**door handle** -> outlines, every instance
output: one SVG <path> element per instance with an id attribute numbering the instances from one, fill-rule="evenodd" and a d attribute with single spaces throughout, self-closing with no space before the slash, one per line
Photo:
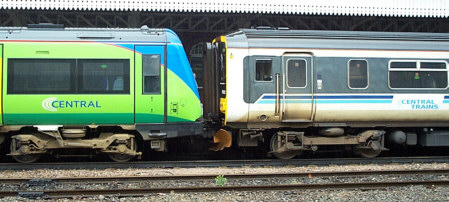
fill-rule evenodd
<path id="1" fill-rule="evenodd" d="M 280 74 L 278 73 L 275 74 L 276 90 L 276 94 L 275 111 L 275 116 L 279 116 L 280 114 Z"/>

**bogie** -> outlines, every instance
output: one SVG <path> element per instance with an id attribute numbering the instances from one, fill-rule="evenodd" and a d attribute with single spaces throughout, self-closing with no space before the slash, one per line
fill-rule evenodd
<path id="1" fill-rule="evenodd" d="M 86 134 L 85 130 L 53 127 L 43 127 L 32 130 L 21 130 L 11 137 L 11 150 L 9 154 L 15 159 L 20 162 L 24 162 L 29 163 L 38 160 L 41 155 L 46 154 L 50 154 L 57 157 L 66 156 L 66 157 L 85 156 L 87 155 L 82 153 L 90 154 L 94 153 L 104 153 L 109 155 L 112 160 L 120 162 L 128 161 L 134 158 L 140 158 L 142 154 L 138 149 L 137 145 L 140 144 L 141 138 L 137 138 L 134 134 L 103 132 L 104 131 L 109 131 L 101 128 L 96 131 L 98 132 L 89 132 Z M 65 150 L 78 150 L 78 152 L 68 153 L 62 152 Z M 112 131 L 117 131 L 112 128 Z"/>
<path id="2" fill-rule="evenodd" d="M 305 151 L 316 151 L 322 147 L 331 146 L 347 146 L 351 145 L 354 149 L 355 153 L 367 158 L 372 158 L 380 154 L 383 149 L 385 151 L 383 137 L 386 132 L 379 130 L 367 130 L 355 135 L 345 135 L 337 138 L 333 137 L 325 137 L 315 136 L 311 134 L 305 134 L 304 132 L 286 131 L 279 131 L 271 137 L 270 146 L 270 151 L 276 158 L 285 159 L 289 159 L 301 154 Z"/>
<path id="3" fill-rule="evenodd" d="M 276 134 L 274 135 L 273 135 L 270 141 L 270 151 L 276 158 L 283 159 L 291 159 L 298 155 L 299 155 L 304 151 L 302 150 L 291 150 L 285 149 L 286 145 L 288 142 L 287 138 L 285 136 L 281 136 L 281 135 Z"/>

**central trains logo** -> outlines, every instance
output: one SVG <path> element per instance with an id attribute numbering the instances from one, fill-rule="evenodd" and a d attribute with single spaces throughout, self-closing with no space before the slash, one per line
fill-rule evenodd
<path id="1" fill-rule="evenodd" d="M 45 110 L 53 112 L 57 111 L 58 109 L 67 108 L 101 108 L 98 101 L 77 100 L 68 101 L 64 100 L 58 100 L 57 97 L 50 97 L 42 101 L 42 106 Z"/>
<path id="2" fill-rule="evenodd" d="M 45 110 L 50 111 L 56 111 L 58 110 L 54 107 L 53 107 L 52 103 L 55 102 L 56 102 L 57 98 L 55 97 L 51 97 L 46 99 L 42 102 L 42 106 Z"/>

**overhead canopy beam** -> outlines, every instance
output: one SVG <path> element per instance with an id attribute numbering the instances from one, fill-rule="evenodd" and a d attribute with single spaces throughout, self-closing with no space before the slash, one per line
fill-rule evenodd
<path id="1" fill-rule="evenodd" d="M 107 12 L 153 12 L 160 13 L 164 12 L 177 13 L 194 13 L 198 14 L 205 13 L 236 14 L 290 15 L 313 15 L 318 16 L 322 15 L 335 16 L 367 16 L 388 17 L 449 18 L 449 3 L 445 0 L 418 1 L 416 0 L 370 0 L 352 1 L 306 0 L 280 0 L 272 1 L 248 0 L 244 1 L 226 0 L 134 0 L 58 0 L 5 0 L 0 5 L 0 10 L 52 10 L 65 12 L 70 11 Z"/>
<path id="2" fill-rule="evenodd" d="M 260 26 L 287 27 L 291 29 L 310 30 L 333 30 L 366 31 L 419 32 L 436 32 L 445 33 L 449 32 L 449 19 L 445 18 L 413 18 L 391 17 L 359 16 L 303 15 L 280 15 L 258 14 L 212 13 L 203 13 L 141 12 L 129 11 L 109 12 L 75 11 L 31 10 L 22 11 L 16 10 L 5 10 L 0 12 L 0 26 L 27 26 L 27 24 L 46 23 L 64 24 L 67 27 L 100 27 L 123 28 L 135 28 L 144 25 L 154 28 L 168 28 L 172 29 L 179 34 L 187 51 L 196 43 L 203 41 L 210 41 L 216 36 L 238 30 L 240 28 L 248 28 Z"/>

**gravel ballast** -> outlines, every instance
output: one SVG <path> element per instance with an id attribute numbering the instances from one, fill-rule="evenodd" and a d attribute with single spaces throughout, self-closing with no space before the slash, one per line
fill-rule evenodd
<path id="1" fill-rule="evenodd" d="M 166 193 L 150 194 L 144 197 L 122 197 L 117 195 L 109 196 L 97 196 L 85 198 L 83 197 L 68 199 L 60 199 L 60 201 L 69 200 L 82 200 L 135 201 L 236 201 L 386 201 L 445 201 L 449 200 L 449 187 L 429 186 L 408 186 L 404 187 L 390 187 L 373 190 L 355 189 L 357 190 L 300 190 L 278 191 L 236 192 L 231 191 L 219 192 L 193 193 Z M 94 170 L 37 170 L 15 171 L 3 171 L 0 178 L 53 178 L 76 177 L 103 177 L 126 176 L 163 176 L 186 175 L 202 175 L 206 174 L 217 175 L 244 174 L 308 172 L 347 171 L 396 170 L 449 169 L 449 164 L 441 163 L 436 163 L 432 164 L 371 165 L 357 165 L 341 166 L 335 165 L 320 167 L 316 166 L 296 167 L 269 167 L 265 168 L 257 167 L 229 168 L 183 168 L 161 169 L 157 168 L 149 169 L 116 169 Z M 387 181 L 401 180 L 401 178 L 417 180 L 425 179 L 440 180 L 447 180 L 448 176 L 444 175 L 426 176 L 427 175 L 400 176 L 380 175 L 382 176 L 360 176 L 355 178 L 345 177 L 337 178 L 333 177 L 313 178 L 275 179 L 272 181 L 254 180 L 246 182 L 237 182 L 228 181 L 228 185 L 251 184 L 282 183 L 319 183 L 342 182 L 350 182 L 380 180 Z M 210 183 L 214 186 L 214 178 L 209 181 L 202 180 L 187 182 L 180 182 L 180 186 L 193 186 L 197 183 L 204 185 L 204 183 Z M 7 197 L 0 200 L 3 201 L 21 201 L 28 199 L 17 197 Z M 142 186 L 167 186 L 162 182 L 155 182 L 161 184 L 139 185 Z M 77 189 L 92 188 L 91 185 L 77 185 Z M 63 185 L 58 185 L 53 187 L 48 187 L 51 189 L 59 189 Z M 130 185 L 128 186 L 134 187 L 137 185 Z"/>

